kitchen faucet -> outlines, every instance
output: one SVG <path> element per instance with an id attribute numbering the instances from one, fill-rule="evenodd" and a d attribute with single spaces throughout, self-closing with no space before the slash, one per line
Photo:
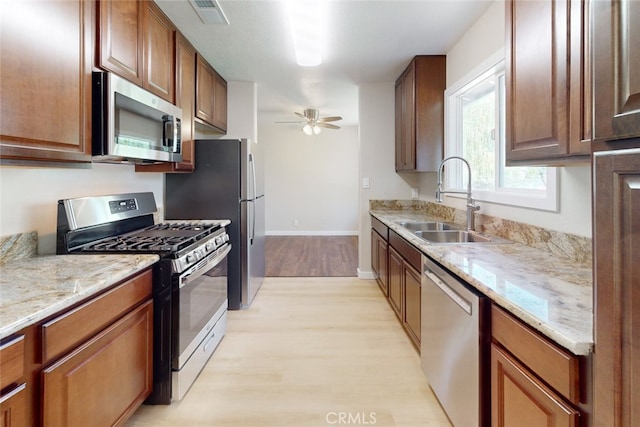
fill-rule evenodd
<path id="1" fill-rule="evenodd" d="M 467 194 L 466 210 L 466 229 L 472 231 L 475 229 L 475 221 L 474 212 L 479 210 L 481 208 L 473 203 L 474 201 L 471 195 L 471 170 L 469 162 L 460 156 L 451 156 L 442 160 L 439 166 L 437 174 L 437 179 L 436 202 L 441 203 L 442 201 L 442 194 L 445 193 Z M 468 185 L 466 193 L 465 191 L 442 190 L 442 173 L 444 165 L 446 162 L 453 159 L 459 159 L 465 163 L 468 169 Z"/>

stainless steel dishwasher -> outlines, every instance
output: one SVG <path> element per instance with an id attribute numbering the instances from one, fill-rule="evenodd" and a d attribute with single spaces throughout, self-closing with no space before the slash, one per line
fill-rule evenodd
<path id="1" fill-rule="evenodd" d="M 421 366 L 434 392 L 453 425 L 459 427 L 488 426 L 489 414 L 487 405 L 490 393 L 488 377 L 486 381 L 481 377 L 488 373 L 488 349 L 489 329 L 484 323 L 488 321 L 488 299 L 426 256 L 422 256 L 423 266 L 421 300 Z"/>

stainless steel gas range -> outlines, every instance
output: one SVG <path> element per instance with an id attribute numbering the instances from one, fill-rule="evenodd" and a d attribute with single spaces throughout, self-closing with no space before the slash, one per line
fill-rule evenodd
<path id="1" fill-rule="evenodd" d="M 136 253 L 158 254 L 161 260 L 154 266 L 153 298 L 154 302 L 154 386 L 152 394 L 145 403 L 152 404 L 168 404 L 173 400 L 181 400 L 216 348 L 226 331 L 227 308 L 227 256 L 231 248 L 226 228 L 230 224 L 230 220 L 184 221 L 154 222 L 154 214 L 157 210 L 153 193 L 132 193 L 59 200 L 58 205 L 57 254 Z"/>

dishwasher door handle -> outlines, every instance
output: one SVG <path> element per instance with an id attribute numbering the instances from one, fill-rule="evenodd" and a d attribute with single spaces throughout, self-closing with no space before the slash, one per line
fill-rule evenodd
<path id="1" fill-rule="evenodd" d="M 458 293 L 448 285 L 439 277 L 432 271 L 427 269 L 424 273 L 435 285 L 439 288 L 454 302 L 463 310 L 469 315 L 472 316 L 472 304 L 465 299 Z"/>

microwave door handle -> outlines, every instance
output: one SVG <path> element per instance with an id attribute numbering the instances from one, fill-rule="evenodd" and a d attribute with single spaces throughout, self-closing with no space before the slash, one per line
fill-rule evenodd
<path id="1" fill-rule="evenodd" d="M 172 131 L 172 127 L 173 116 L 169 115 L 165 115 L 162 117 L 163 125 L 162 146 L 167 147 L 168 145 L 168 136 L 171 135 Z"/>
<path id="2" fill-rule="evenodd" d="M 163 122 L 163 126 L 162 145 L 165 147 L 171 147 L 171 152 L 177 152 L 178 148 L 178 136 L 180 132 L 180 119 L 175 117 L 171 115 L 164 115 L 162 118 Z"/>

